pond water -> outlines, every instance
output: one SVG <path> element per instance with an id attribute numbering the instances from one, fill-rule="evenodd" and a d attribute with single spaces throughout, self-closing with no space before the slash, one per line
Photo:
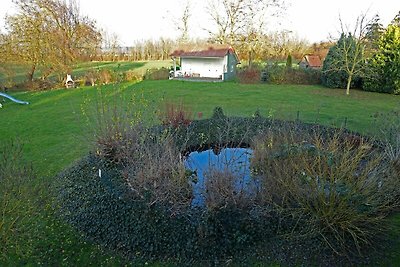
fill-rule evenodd
<path id="1" fill-rule="evenodd" d="M 185 164 L 186 168 L 194 172 L 192 187 L 193 185 L 194 198 L 192 202 L 192 206 L 204 206 L 206 198 L 206 181 L 207 173 L 213 170 L 226 172 L 227 171 L 235 175 L 234 187 L 237 192 L 246 192 L 250 194 L 256 182 L 251 176 L 250 163 L 250 159 L 252 155 L 252 150 L 248 148 L 224 148 L 219 150 L 211 149 L 204 151 L 198 151 L 192 152 L 186 157 Z"/>

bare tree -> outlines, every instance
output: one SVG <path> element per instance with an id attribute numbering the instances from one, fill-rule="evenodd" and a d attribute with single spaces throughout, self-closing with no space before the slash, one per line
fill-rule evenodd
<path id="1" fill-rule="evenodd" d="M 46 68 L 42 73 L 42 79 L 44 79 L 51 73 L 55 71 L 65 71 L 84 54 L 89 54 L 96 50 L 99 44 L 101 37 L 96 29 L 94 21 L 86 17 L 80 15 L 78 6 L 74 0 L 69 1 L 68 6 L 65 1 L 59 0 L 14 0 L 17 10 L 17 14 L 6 18 L 6 27 L 8 28 L 7 41 L 9 59 L 18 63 L 31 65 L 28 74 L 28 80 L 32 81 L 38 66 Z"/>
<path id="2" fill-rule="evenodd" d="M 346 95 L 350 95 L 350 88 L 354 77 L 363 73 L 365 64 L 365 58 L 364 54 L 366 42 L 366 34 L 368 22 L 366 14 L 360 14 L 357 18 L 353 29 L 343 23 L 342 19 L 339 17 L 341 32 L 340 39 L 338 40 L 336 46 L 331 49 L 335 49 L 330 63 L 332 67 L 325 71 L 344 71 L 347 76 Z"/>
<path id="3" fill-rule="evenodd" d="M 32 81 L 38 65 L 42 65 L 47 59 L 47 54 L 42 51 L 49 47 L 45 44 L 48 39 L 48 33 L 44 27 L 45 18 L 40 11 L 40 8 L 30 1 L 21 1 L 23 0 L 14 2 L 19 8 L 19 12 L 14 16 L 10 16 L 6 17 L 6 26 L 8 30 L 7 44 L 8 48 L 8 57 L 10 61 L 13 61 L 18 63 L 29 64 L 30 66 L 27 76 L 28 80 Z"/>
<path id="4" fill-rule="evenodd" d="M 118 56 L 120 51 L 118 50 L 121 46 L 120 42 L 119 37 L 116 33 L 112 33 L 108 32 L 104 29 L 102 32 L 102 43 L 103 55 L 107 56 L 106 57 L 106 60 L 115 61 Z"/>
<path id="5" fill-rule="evenodd" d="M 182 15 L 177 23 L 177 29 L 180 33 L 179 42 L 183 43 L 187 43 L 189 40 L 189 21 L 192 14 L 191 13 L 191 2 L 189 1 L 187 1 Z"/>
<path id="6" fill-rule="evenodd" d="M 284 8 L 284 1 L 276 0 L 210 0 L 207 11 L 214 24 L 213 28 L 208 30 L 211 37 L 216 43 L 235 45 L 247 51 L 250 67 L 255 50 L 260 46 L 260 38 L 266 31 L 266 23 L 268 15 L 276 15 L 276 13 L 271 10 L 279 10 Z"/>
<path id="7" fill-rule="evenodd" d="M 59 48 L 62 54 L 64 64 L 67 64 L 76 60 L 84 52 L 88 50 L 92 52 L 97 48 L 100 43 L 101 37 L 100 33 L 97 31 L 95 22 L 87 17 L 81 15 L 79 6 L 76 0 L 69 0 L 68 4 L 62 0 L 36 0 L 41 8 L 42 12 L 51 19 L 54 24 L 57 31 L 57 37 L 60 43 Z"/>

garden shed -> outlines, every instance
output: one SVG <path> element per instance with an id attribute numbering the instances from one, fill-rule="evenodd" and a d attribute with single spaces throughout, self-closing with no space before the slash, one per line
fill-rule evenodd
<path id="1" fill-rule="evenodd" d="M 237 70 L 236 70 L 239 60 L 235 50 L 231 47 L 216 48 L 211 46 L 207 49 L 190 51 L 178 50 L 171 54 L 171 56 L 174 62 L 174 78 L 199 79 L 205 79 L 225 81 L 233 79 L 236 75 Z M 178 63 L 181 66 L 180 71 L 175 70 Z"/>
<path id="2" fill-rule="evenodd" d="M 314 69 L 318 69 L 322 68 L 322 62 L 321 58 L 317 55 L 305 55 L 302 60 L 302 61 L 299 62 L 299 66 L 302 68 L 306 69 L 309 68 Z"/>

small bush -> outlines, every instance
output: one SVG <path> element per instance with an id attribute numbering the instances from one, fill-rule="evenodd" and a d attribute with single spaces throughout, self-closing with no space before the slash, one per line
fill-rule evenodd
<path id="1" fill-rule="evenodd" d="M 108 69 L 104 69 L 98 70 L 91 69 L 86 72 L 84 76 L 84 85 L 87 86 L 94 86 L 98 83 L 99 84 L 103 84 L 103 85 L 115 82 L 117 81 L 117 77 L 116 73 Z"/>
<path id="2" fill-rule="evenodd" d="M 287 57 L 286 64 L 286 68 L 290 68 L 288 69 L 292 68 L 292 56 L 290 53 Z"/>
<path id="3" fill-rule="evenodd" d="M 260 76 L 261 74 L 260 70 L 259 70 L 255 68 L 246 68 L 238 71 L 237 76 L 238 79 L 240 83 L 249 84 L 261 83 L 260 82 L 261 77 Z"/>
<path id="4" fill-rule="evenodd" d="M 129 71 L 126 71 L 124 74 L 124 80 L 127 81 L 131 82 L 140 81 L 144 78 L 143 77 L 135 71 L 131 71 L 133 70 Z"/>
<path id="5" fill-rule="evenodd" d="M 263 69 L 244 69 L 238 72 L 238 79 L 240 83 L 259 83 L 261 80 L 261 73 L 264 72 L 266 82 L 274 84 L 299 84 L 312 85 L 321 83 L 321 71 L 313 69 L 299 69 L 289 68 L 285 66 L 280 66 L 276 64 L 272 64 L 274 65 L 269 65 Z"/>
<path id="6" fill-rule="evenodd" d="M 188 126 L 193 120 L 193 112 L 187 107 L 182 104 L 184 103 L 176 104 L 175 104 L 171 102 L 166 102 L 165 105 L 164 111 L 160 114 L 161 120 L 163 125 L 170 126 L 176 128 L 180 126 Z"/>
<path id="7" fill-rule="evenodd" d="M 221 120 L 226 119 L 226 116 L 223 111 L 222 107 L 215 107 L 213 111 L 212 118 L 216 120 Z"/>
<path id="8" fill-rule="evenodd" d="M 31 244 L 34 239 L 40 238 L 34 230 L 34 226 L 36 222 L 36 217 L 39 216 L 36 206 L 38 199 L 38 190 L 33 184 L 35 176 L 31 166 L 23 161 L 23 153 L 22 145 L 16 141 L 8 141 L 0 144 L 0 215 L 0 262 L 7 262 L 9 257 L 14 257 L 13 259 L 23 258 L 32 255 L 34 252 Z"/>
<path id="9" fill-rule="evenodd" d="M 320 70 L 310 69 L 303 69 L 301 68 L 297 69 L 291 68 L 287 68 L 282 66 L 276 65 L 271 65 L 267 66 L 265 70 L 267 73 L 268 78 L 268 82 L 275 84 L 299 84 L 312 85 L 321 83 L 321 74 Z"/>
<path id="10" fill-rule="evenodd" d="M 379 131 L 376 135 L 376 139 L 383 141 L 381 144 L 384 151 L 385 158 L 389 160 L 394 167 L 395 170 L 398 177 L 400 177 L 400 109 L 399 109 L 386 113 L 381 113 L 375 114 L 376 124 L 376 129 L 379 129 Z"/>
<path id="11" fill-rule="evenodd" d="M 53 88 L 55 84 L 52 81 L 48 80 L 35 79 L 35 80 L 28 82 L 23 83 L 16 86 L 17 89 L 21 88 L 21 89 L 33 91 L 37 91 L 48 90 Z"/>
<path id="12" fill-rule="evenodd" d="M 166 68 L 161 68 L 159 69 L 148 69 L 145 74 L 143 78 L 145 80 L 168 80 L 169 78 L 169 70 Z"/>
<path id="13" fill-rule="evenodd" d="M 84 85 L 87 86 L 95 86 L 95 85 L 98 80 L 98 72 L 94 70 L 90 70 L 86 72 L 84 76 L 85 81 Z"/>
<path id="14" fill-rule="evenodd" d="M 108 84 L 116 81 L 117 80 L 115 72 L 112 71 L 107 69 L 103 69 L 98 72 L 98 82 L 104 85 L 104 84 Z"/>

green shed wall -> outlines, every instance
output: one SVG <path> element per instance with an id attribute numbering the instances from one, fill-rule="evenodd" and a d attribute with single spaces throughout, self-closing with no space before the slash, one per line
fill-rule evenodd
<path id="1" fill-rule="evenodd" d="M 227 60 L 227 71 L 228 72 L 224 73 L 224 80 L 231 80 L 235 78 L 237 73 L 237 67 L 238 61 L 237 61 L 235 56 L 233 53 L 229 52 Z M 231 71 L 232 70 L 234 71 Z"/>

